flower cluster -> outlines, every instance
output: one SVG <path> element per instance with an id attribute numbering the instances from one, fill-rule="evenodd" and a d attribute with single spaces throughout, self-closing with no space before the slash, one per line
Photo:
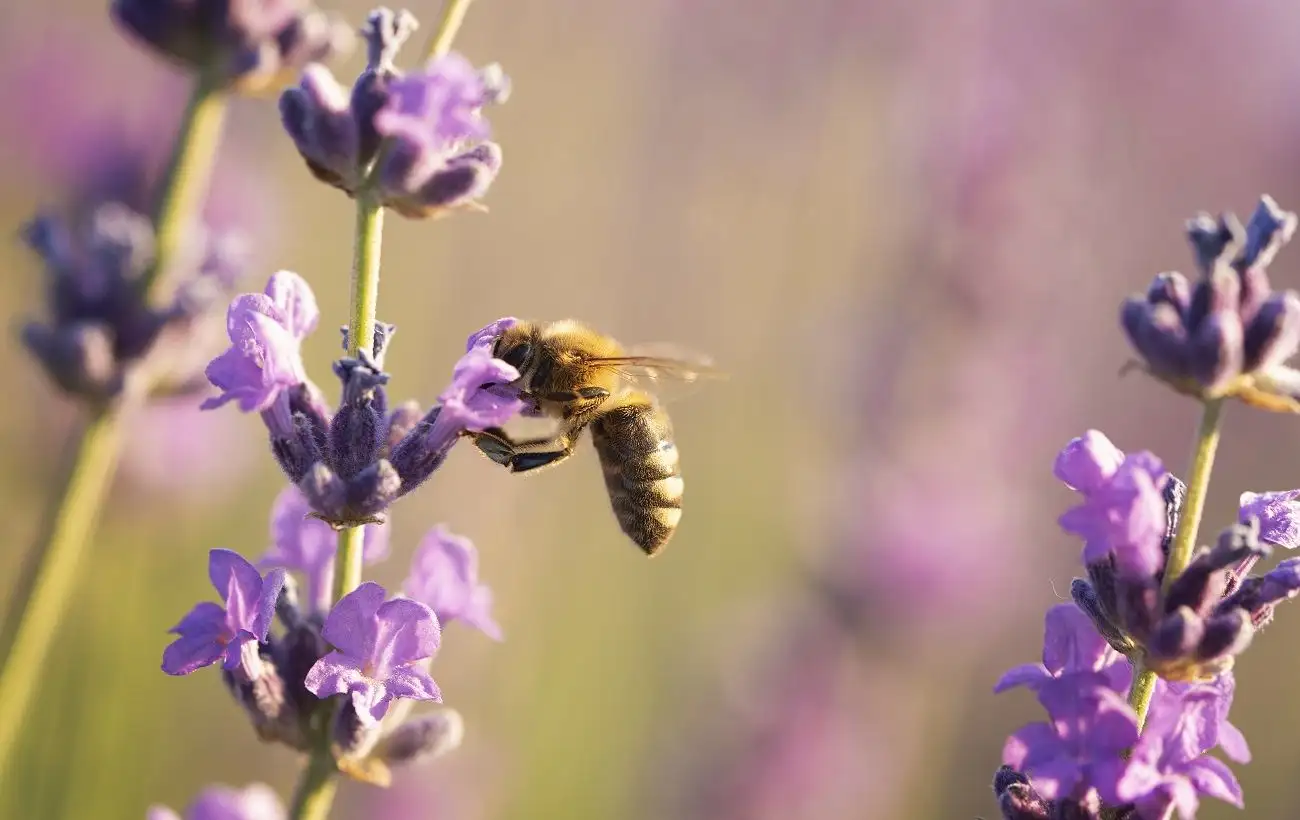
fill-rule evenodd
<path id="1" fill-rule="evenodd" d="M 1095 817 L 1106 806 L 1113 816 L 1162 820 L 1171 806 L 1192 818 L 1200 794 L 1241 804 L 1240 788 L 1225 764 L 1206 754 L 1217 746 L 1234 761 L 1248 761 L 1245 741 L 1226 719 L 1233 692 L 1232 662 L 1271 618 L 1277 603 L 1300 594 L 1300 558 L 1289 558 L 1262 576 L 1249 576 L 1249 570 L 1275 546 L 1295 548 L 1300 509 L 1296 492 L 1243 495 L 1238 523 L 1226 529 L 1213 547 L 1199 549 L 1183 572 L 1164 585 L 1166 561 L 1180 518 L 1184 487 L 1151 453 L 1124 454 L 1098 431 L 1089 431 L 1063 448 L 1055 464 L 1056 476 L 1082 496 L 1083 502 L 1061 516 L 1061 527 L 1084 539 L 1083 558 L 1089 578 L 1072 583 L 1073 604 L 1056 605 L 1047 615 L 1042 663 L 1011 669 L 995 687 L 996 693 L 1020 686 L 1033 691 L 1051 719 L 1022 728 L 1008 740 L 994 786 L 1005 817 L 1020 820 L 1066 816 Z M 1145 730 L 1139 735 L 1139 716 L 1126 697 L 1132 685 L 1131 661 L 1160 675 Z"/>
<path id="2" fill-rule="evenodd" d="M 305 751 L 315 747 L 323 726 L 341 769 L 360 779 L 386 785 L 392 767 L 440 754 L 457 746 L 464 730 L 458 713 L 446 710 L 407 720 L 405 703 L 416 701 L 441 702 L 440 691 L 427 670 L 447 623 L 459 619 L 500 640 L 500 631 L 490 612 L 490 591 L 477 580 L 477 554 L 470 542 L 440 526 L 431 531 L 419 546 L 404 586 L 409 596 L 390 597 L 378 583 L 364 583 L 330 607 L 328 594 L 299 600 L 296 572 L 312 590 L 327 582 L 333 571 L 333 554 L 325 555 L 322 544 L 332 532 L 325 523 L 309 517 L 302 494 L 290 487 L 278 498 L 271 517 L 275 544 L 261 562 L 265 573 L 233 551 L 216 549 L 209 555 L 209 576 L 223 603 L 199 602 L 172 630 L 178 637 L 163 652 L 162 670 L 171 675 L 186 675 L 220 662 L 228 690 L 247 713 L 259 738 Z M 367 559 L 376 562 L 387 555 L 380 527 L 369 527 L 365 535 Z M 333 696 L 345 696 L 343 707 L 331 712 Z"/>
<path id="3" fill-rule="evenodd" d="M 1122 309 L 1122 325 L 1148 372 L 1182 392 L 1205 400 L 1230 396 L 1266 409 L 1300 413 L 1300 372 L 1283 364 L 1300 349 L 1300 295 L 1291 290 L 1274 292 L 1266 268 L 1296 230 L 1296 215 L 1283 211 L 1266 195 L 1245 227 L 1230 213 L 1215 219 L 1204 213 L 1189 221 L 1187 230 L 1202 277 L 1194 286 L 1177 271 L 1156 276 L 1145 296 L 1128 298 Z"/>
<path id="4" fill-rule="evenodd" d="M 206 789 L 188 806 L 182 820 L 284 820 L 287 816 L 280 800 L 268 786 L 258 783 L 242 789 L 235 789 L 225 786 L 213 786 Z M 154 806 L 146 813 L 146 820 L 181 820 L 182 816 L 166 807 Z"/>
<path id="5" fill-rule="evenodd" d="M 279 101 L 283 123 L 312 174 L 354 197 L 365 191 L 383 205 L 409 218 L 433 218 L 457 209 L 476 208 L 501 167 L 501 147 L 488 140 L 491 128 L 481 114 L 482 106 L 507 99 L 510 84 L 496 64 L 477 71 L 463 56 L 454 53 L 434 58 L 418 71 L 403 74 L 394 63 L 398 52 L 417 25 L 408 12 L 396 13 L 382 8 L 372 13 L 363 32 L 368 44 L 368 66 L 348 92 L 322 64 L 306 68 L 299 85 L 284 92 Z"/>
<path id="6" fill-rule="evenodd" d="M 164 57 L 201 74 L 215 86 L 253 93 L 276 89 L 292 79 L 304 65 L 346 54 L 354 44 L 353 32 L 344 22 L 317 9 L 309 0 L 272 0 L 268 2 L 239 2 L 235 0 L 113 0 L 112 15 L 125 30 Z"/>
<path id="7" fill-rule="evenodd" d="M 100 405 L 116 400 L 130 385 L 144 392 L 184 387 L 200 374 L 205 346 L 201 340 L 209 318 L 229 296 L 240 271 L 243 251 L 236 236 L 218 233 L 203 238 L 179 264 L 185 272 L 167 304 L 155 305 L 145 283 L 158 261 L 155 254 L 155 235 L 149 219 L 116 201 L 90 205 L 78 219 L 65 219 L 53 214 L 42 214 L 28 224 L 23 235 L 28 246 L 41 258 L 45 275 L 47 318 L 27 321 L 21 334 L 25 345 L 64 392 L 87 404 Z"/>
<path id="8" fill-rule="evenodd" d="M 472 336 L 465 355 L 456 364 L 450 386 L 439 396 L 439 403 L 426 413 L 410 402 L 390 408 L 385 387 L 390 377 L 381 370 L 384 354 L 395 328 L 381 324 L 373 351 L 336 361 L 334 371 L 342 383 L 342 402 L 332 414 L 317 388 L 307 377 L 300 350 L 302 340 L 315 329 L 319 316 L 314 295 L 305 280 L 290 271 L 274 273 L 263 293 L 239 295 L 231 304 L 226 325 L 232 346 L 208 365 L 207 377 L 222 392 L 204 403 L 207 410 L 235 401 L 243 412 L 260 412 L 269 432 L 272 449 L 282 470 L 302 491 L 315 515 L 337 527 L 377 522 L 392 502 L 426 481 L 465 431 L 501 425 L 520 411 L 523 403 L 494 388 L 519 378 L 516 369 L 490 355 L 493 338 L 507 320 L 498 321 Z"/>

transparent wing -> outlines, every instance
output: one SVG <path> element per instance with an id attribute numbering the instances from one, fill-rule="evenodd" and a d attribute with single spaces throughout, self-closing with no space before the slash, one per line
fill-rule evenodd
<path id="1" fill-rule="evenodd" d="M 692 392 L 700 382 L 725 379 L 728 375 L 717 368 L 709 357 L 670 344 L 657 343 L 632 347 L 626 356 L 598 358 L 591 363 L 618 373 L 629 386 L 645 390 L 664 400 L 679 398 Z"/>

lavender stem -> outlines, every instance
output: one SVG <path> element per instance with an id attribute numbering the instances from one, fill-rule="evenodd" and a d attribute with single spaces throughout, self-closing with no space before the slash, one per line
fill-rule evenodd
<path id="1" fill-rule="evenodd" d="M 357 588 L 362 582 L 364 527 L 359 526 L 343 529 L 339 533 L 335 564 L 336 568 L 334 581 L 333 600 L 336 601 Z"/>
<path id="2" fill-rule="evenodd" d="M 1161 592 L 1167 593 L 1171 584 L 1187 567 L 1196 544 L 1220 436 L 1223 405 L 1223 399 L 1213 399 L 1203 403 L 1202 416 L 1196 435 L 1186 483 L 1186 495 L 1176 534 L 1166 560 Z M 1157 678 L 1156 673 L 1145 669 L 1141 662 L 1136 661 L 1134 671 L 1134 677 L 1128 701 L 1137 713 L 1139 731 L 1143 728 Z"/>
<path id="3" fill-rule="evenodd" d="M 156 234 L 156 255 L 154 264 L 141 280 L 141 287 L 155 297 L 169 266 L 193 221 L 198 219 L 217 155 L 229 97 L 220 91 L 203 73 L 196 76 L 166 174 L 164 186 L 157 201 L 154 219 Z"/>
<path id="4" fill-rule="evenodd" d="M 321 749 L 311 755 L 293 794 L 288 816 L 292 820 L 326 820 L 330 813 L 337 788 L 337 781 L 333 776 L 336 771 L 336 765 L 329 747 L 328 731 L 322 733 L 326 739 L 321 742 Z"/>
<path id="5" fill-rule="evenodd" d="M 26 562 L 27 569 L 10 596 L 0 646 L 0 776 L 3 775 L 43 668 L 48 650 L 71 597 L 81 559 L 115 475 L 125 419 L 147 395 L 149 385 L 140 385 L 115 406 L 96 409 L 83 429 L 69 465 L 63 487 L 50 506 L 37 543 Z M 161 273 L 167 270 L 204 197 L 217 152 L 226 100 L 203 76 L 196 76 L 191 97 L 176 137 L 172 161 L 162 181 L 154 227 L 157 238 L 154 266 L 140 286 L 156 292 Z"/>
<path id="6" fill-rule="evenodd" d="M 472 0 L 447 0 L 447 5 L 439 25 L 432 37 L 426 50 L 426 60 L 432 60 L 447 54 L 464 20 Z"/>
<path id="7" fill-rule="evenodd" d="M 76 570 L 107 493 L 117 462 L 122 428 L 116 414 L 106 412 L 97 415 L 87 423 L 71 454 L 62 493 L 53 501 L 38 544 L 30 558 L 31 571 L 24 573 L 10 599 L 0 651 L 0 760 L 0 775 L 4 772 L 40 673 L 77 575 Z"/>

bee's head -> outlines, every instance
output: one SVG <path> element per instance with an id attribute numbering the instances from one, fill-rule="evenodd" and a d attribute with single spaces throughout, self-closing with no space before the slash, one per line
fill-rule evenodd
<path id="1" fill-rule="evenodd" d="M 527 380 L 527 374 L 533 362 L 536 348 L 531 327 L 524 323 L 520 323 L 505 330 L 495 341 L 493 347 L 493 356 L 512 366 L 521 374 L 515 386 L 524 387 Z"/>

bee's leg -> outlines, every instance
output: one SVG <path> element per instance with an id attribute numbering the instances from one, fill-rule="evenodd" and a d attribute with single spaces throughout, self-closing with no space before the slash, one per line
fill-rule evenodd
<path id="1" fill-rule="evenodd" d="M 535 470 L 556 464 L 572 455 L 574 451 L 572 438 L 568 435 L 516 441 L 511 439 L 501 428 L 489 428 L 473 436 L 477 447 L 494 462 L 506 467 L 513 473 L 521 473 Z"/>
<path id="2" fill-rule="evenodd" d="M 573 391 L 560 391 L 536 395 L 534 398 L 563 405 L 563 417 L 569 422 L 589 416 L 610 397 L 610 392 L 604 388 L 598 387 L 588 387 Z"/>

